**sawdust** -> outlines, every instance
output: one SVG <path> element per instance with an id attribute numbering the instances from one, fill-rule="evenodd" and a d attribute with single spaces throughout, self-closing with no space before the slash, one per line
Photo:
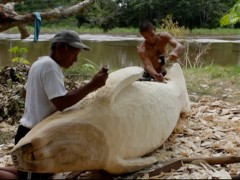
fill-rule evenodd
<path id="1" fill-rule="evenodd" d="M 174 159 L 203 157 L 218 157 L 233 156 L 240 157 L 240 104 L 236 104 L 228 102 L 209 96 L 201 96 L 197 102 L 191 102 L 191 113 L 187 114 L 181 116 L 175 129 L 163 146 L 156 150 L 151 155 L 156 156 L 159 160 L 160 164 Z M 119 176 L 107 175 L 116 179 L 127 179 L 131 178 L 142 179 L 231 179 L 231 177 L 238 175 L 240 168 L 240 163 L 227 164 L 221 165 L 217 164 L 215 165 L 211 165 L 206 162 L 196 163 L 193 162 L 189 163 L 183 163 L 180 168 L 174 169 L 170 172 L 162 172 L 157 175 L 151 176 L 149 172 L 145 170 L 131 174 Z M 13 146 L 13 139 L 10 142 L 0 145 L 0 166 L 12 166 L 11 156 L 6 154 Z M 106 173 L 99 172 L 93 171 L 95 172 L 87 172 L 79 173 L 77 179 L 95 178 L 97 177 L 101 178 L 106 177 Z M 16 131 L 16 127 L 5 122 L 1 122 L 0 127 L 1 131 L 6 131 L 14 133 Z M 58 173 L 54 178 L 66 178 L 70 173 Z M 149 169 L 157 169 L 153 166 Z"/>
<path id="2" fill-rule="evenodd" d="M 222 88 L 224 96 L 218 98 L 211 96 L 199 96 L 190 92 L 191 104 L 191 113 L 182 115 L 177 124 L 173 132 L 163 146 L 157 149 L 151 154 L 159 159 L 159 162 L 146 169 L 135 173 L 119 176 L 107 174 L 106 172 L 101 171 L 73 172 L 75 173 L 68 172 L 56 174 L 53 178 L 60 179 L 68 179 L 72 174 L 72 179 L 104 179 L 108 178 L 117 179 L 229 179 L 239 174 L 240 167 L 240 163 L 231 163 L 210 165 L 207 161 L 194 161 L 190 163 L 182 162 L 181 166 L 176 166 L 169 172 L 150 173 L 151 171 L 156 170 L 163 164 L 172 160 L 187 158 L 221 157 L 232 156 L 240 157 L 240 98 L 239 89 Z M 13 165 L 10 155 L 7 153 L 14 147 L 14 138 L 17 128 L 17 122 L 23 111 L 23 101 L 21 98 L 21 89 L 26 76 L 26 67 L 15 67 L 22 70 L 14 69 L 16 72 L 20 72 L 22 79 L 18 79 L 14 82 L 14 78 L 10 76 L 10 68 L 4 69 L 1 73 L 0 97 L 1 103 L 0 111 L 2 115 L 0 118 L 0 167 L 9 166 Z M 66 82 L 67 89 L 73 89 L 82 85 L 76 82 L 66 78 Z M 209 86 L 202 85 L 202 88 L 208 88 Z"/>

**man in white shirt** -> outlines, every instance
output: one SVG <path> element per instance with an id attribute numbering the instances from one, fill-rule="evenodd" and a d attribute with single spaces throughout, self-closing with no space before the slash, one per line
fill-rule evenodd
<path id="1" fill-rule="evenodd" d="M 82 87 L 71 91 L 67 91 L 64 84 L 62 68 L 68 68 L 73 65 L 73 63 L 77 61 L 77 57 L 81 50 L 89 50 L 89 47 L 82 43 L 79 36 L 75 31 L 69 30 L 65 30 L 58 33 L 53 37 L 50 56 L 41 57 L 33 63 L 30 69 L 27 82 L 25 86 L 25 106 L 24 113 L 21 119 L 15 138 L 15 145 L 22 138 L 37 124 L 42 120 L 57 110 L 61 111 L 77 103 L 87 95 L 92 92 L 105 85 L 106 80 L 108 76 L 107 70 L 103 68 L 93 77 L 89 83 Z M 52 176 L 54 174 L 41 174 L 18 171 L 18 179 L 26 179 L 30 177 L 33 179 L 46 179 Z"/>

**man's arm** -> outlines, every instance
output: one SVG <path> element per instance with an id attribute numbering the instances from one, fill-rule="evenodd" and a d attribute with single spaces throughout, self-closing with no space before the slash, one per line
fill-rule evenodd
<path id="1" fill-rule="evenodd" d="M 69 107 L 70 107 L 78 102 L 88 95 L 90 93 L 105 85 L 106 80 L 108 76 L 108 73 L 106 72 L 102 72 L 105 70 L 101 69 L 92 79 L 89 83 L 84 86 L 74 90 L 70 91 L 64 96 L 62 96 L 51 99 L 52 102 L 59 111 L 61 111 Z"/>
<path id="2" fill-rule="evenodd" d="M 172 52 L 170 53 L 168 58 L 170 62 L 171 61 L 176 61 L 178 57 L 179 58 L 182 54 L 184 49 L 184 46 L 180 43 L 168 33 L 166 33 L 166 37 L 168 38 L 168 42 L 173 48 Z"/>
<path id="3" fill-rule="evenodd" d="M 145 47 L 141 46 L 138 48 L 138 52 L 144 66 L 144 69 L 153 77 L 158 80 L 162 81 L 164 79 L 161 73 L 160 74 L 156 72 L 156 71 L 153 66 L 152 63 L 148 57 L 146 56 L 145 51 Z"/>

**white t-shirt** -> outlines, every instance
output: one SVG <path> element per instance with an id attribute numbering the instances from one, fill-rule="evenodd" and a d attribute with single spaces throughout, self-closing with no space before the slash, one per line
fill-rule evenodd
<path id="1" fill-rule="evenodd" d="M 50 100 L 54 98 L 66 95 L 67 91 L 64 85 L 63 75 L 61 67 L 49 56 L 39 57 L 39 59 L 33 63 L 30 69 L 27 82 L 25 86 L 26 94 L 25 104 L 25 108 L 23 116 L 20 120 L 20 123 L 24 126 L 28 128 L 32 128 L 34 126 L 46 117 L 56 111 L 56 108 Z"/>

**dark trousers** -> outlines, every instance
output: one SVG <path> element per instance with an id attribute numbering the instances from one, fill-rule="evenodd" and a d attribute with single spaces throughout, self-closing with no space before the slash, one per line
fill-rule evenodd
<path id="1" fill-rule="evenodd" d="M 144 78 L 151 80 L 152 79 L 156 79 L 150 75 L 151 74 L 146 71 L 145 70 L 142 76 Z M 165 71 L 161 73 L 163 76 L 163 77 L 168 73 Z"/>
<path id="2" fill-rule="evenodd" d="M 25 127 L 21 125 L 18 128 L 15 138 L 15 146 L 20 140 L 20 139 L 24 137 L 31 129 Z M 52 177 L 55 174 L 47 173 L 31 173 L 31 179 L 34 180 L 46 180 Z M 28 179 L 29 175 L 28 177 L 28 172 L 18 171 L 18 179 L 23 180 Z"/>

